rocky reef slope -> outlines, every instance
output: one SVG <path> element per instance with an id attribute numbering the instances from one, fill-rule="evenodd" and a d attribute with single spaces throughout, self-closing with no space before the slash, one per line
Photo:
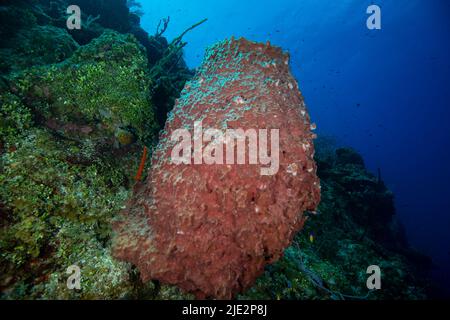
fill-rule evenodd
<path id="1" fill-rule="evenodd" d="M 396 220 L 393 194 L 388 190 L 379 176 L 375 176 L 367 171 L 362 158 L 357 152 L 349 148 L 338 148 L 329 137 L 319 137 L 316 143 L 316 158 L 321 185 L 321 200 L 317 215 L 311 215 L 304 228 L 295 238 L 291 247 L 286 250 L 283 258 L 275 264 L 267 267 L 264 275 L 258 279 L 257 283 L 240 298 L 245 299 L 334 299 L 338 300 L 391 299 L 425 299 L 430 289 L 426 279 L 431 264 L 431 260 L 408 246 L 401 224 Z M 378 265 L 381 270 L 381 290 L 368 290 L 366 284 L 368 278 L 367 269 L 371 265 Z"/>

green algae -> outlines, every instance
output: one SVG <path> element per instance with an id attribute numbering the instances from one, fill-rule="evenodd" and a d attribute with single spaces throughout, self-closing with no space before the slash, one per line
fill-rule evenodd
<path id="1" fill-rule="evenodd" d="M 0 143 L 4 143 L 8 141 L 12 141 L 16 138 L 20 136 L 26 129 L 30 128 L 33 124 L 31 111 L 27 108 L 26 108 L 18 97 L 12 94 L 6 92 L 0 95 Z"/>
<path id="2" fill-rule="evenodd" d="M 46 120 L 55 120 L 64 124 L 82 124 L 90 126 L 102 138 L 108 137 L 113 138 L 116 131 L 125 128 L 135 133 L 142 142 L 149 144 L 154 140 L 157 127 L 154 117 L 154 109 L 150 100 L 148 70 L 147 61 L 143 49 L 132 35 L 123 35 L 110 31 L 77 50 L 72 57 L 59 64 L 52 65 L 48 67 L 39 67 L 30 69 L 15 75 L 11 81 L 16 94 L 27 102 L 28 106 L 40 118 Z"/>
<path id="3" fill-rule="evenodd" d="M 114 259 L 110 251 L 112 231 L 111 224 L 123 208 L 133 188 L 135 175 L 143 146 L 155 145 L 158 127 L 155 117 L 155 100 L 169 108 L 190 75 L 182 60 L 180 51 L 171 59 L 178 65 L 160 74 L 158 79 L 150 77 L 150 71 L 163 57 L 169 43 L 162 36 L 145 39 L 145 34 L 134 28 L 136 36 L 115 32 L 108 27 L 124 32 L 132 27 L 128 23 L 102 17 L 80 33 L 66 32 L 64 10 L 53 12 L 52 8 L 64 7 L 63 1 L 56 0 L 53 5 L 39 4 L 30 8 L 11 4 L 1 11 L 0 33 L 10 40 L 1 48 L 0 87 L 0 293 L 0 299 L 180 299 L 193 297 L 183 294 L 176 288 L 152 282 L 144 284 L 140 281 L 138 271 L 130 265 Z M 81 290 L 67 288 L 67 267 L 77 265 L 81 270 Z M 128 9 L 122 9 L 115 13 L 128 16 Z M 152 46 L 152 41 L 159 44 L 160 55 Z"/>
<path id="4" fill-rule="evenodd" d="M 79 147 L 74 143 L 55 140 L 51 133 L 43 129 L 30 129 L 26 137 L 15 143 L 16 150 L 4 154 L 1 159 L 2 169 L 0 175 L 0 183 L 2 187 L 0 194 L 0 201 L 3 205 L 7 215 L 7 223 L 3 225 L 0 240 L 2 267 L 2 276 L 12 273 L 17 276 L 26 278 L 38 274 L 40 278 L 48 276 L 48 270 L 41 270 L 42 264 L 51 266 L 50 271 L 58 267 L 65 268 L 70 265 L 79 263 L 87 253 L 80 251 L 91 247 L 106 250 L 100 245 L 109 239 L 110 229 L 110 222 L 114 215 L 122 206 L 128 195 L 128 187 L 124 182 L 130 178 L 126 176 L 127 170 L 117 170 L 113 164 L 109 162 L 85 164 L 69 163 L 70 158 L 78 155 Z M 91 250 L 87 260 L 96 258 L 100 253 Z M 123 158 L 131 163 L 133 159 Z"/>

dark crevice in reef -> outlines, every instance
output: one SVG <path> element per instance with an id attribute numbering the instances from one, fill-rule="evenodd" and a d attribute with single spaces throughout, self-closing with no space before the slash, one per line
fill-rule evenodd
<path id="1" fill-rule="evenodd" d="M 61 299 L 126 298 L 173 299 L 193 297 L 181 293 L 177 288 L 155 282 L 141 283 L 136 269 L 111 257 L 111 224 L 130 196 L 143 147 L 156 144 L 157 134 L 185 83 L 193 75 L 182 59 L 183 42 L 179 38 L 170 43 L 163 37 L 165 19 L 154 35 L 149 36 L 139 25 L 139 10 L 131 12 L 125 0 L 75 0 L 70 3 L 82 7 L 84 27 L 81 31 L 66 31 L 66 9 L 70 1 L 59 0 L 2 1 L 0 8 L 0 282 L 1 299 L 57 298 Z M 322 188 L 322 201 L 317 215 L 311 214 L 302 232 L 297 234 L 291 247 L 286 250 L 282 259 L 266 268 L 265 272 L 241 298 L 283 299 L 424 298 L 430 288 L 423 279 L 430 267 L 430 259 L 409 248 L 401 227 L 395 218 L 394 198 L 380 178 L 368 173 L 360 155 L 349 149 L 339 149 L 319 141 L 316 156 Z M 383 289 L 368 294 L 366 286 L 367 266 L 378 264 L 383 270 Z M 74 264 L 80 265 L 83 273 L 82 290 L 68 290 L 66 286 L 66 268 Z"/>

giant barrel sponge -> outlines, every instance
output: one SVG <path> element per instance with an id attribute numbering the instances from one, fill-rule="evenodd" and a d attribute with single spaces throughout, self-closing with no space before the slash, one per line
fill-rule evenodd
<path id="1" fill-rule="evenodd" d="M 192 80 L 187 83 L 167 121 L 158 145 L 152 155 L 152 164 L 145 182 L 137 187 L 131 200 L 114 225 L 113 254 L 119 259 L 131 262 L 138 267 L 143 281 L 155 279 L 163 283 L 176 285 L 184 291 L 194 293 L 197 298 L 211 298 L 228 299 L 248 288 L 263 271 L 264 266 L 277 260 L 306 221 L 305 211 L 315 211 L 320 199 L 320 186 L 314 161 L 313 130 L 301 93 L 289 69 L 289 56 L 279 48 L 242 39 L 231 39 L 219 43 L 208 49 L 203 63 Z M 261 146 L 267 146 L 270 152 L 261 152 Z M 199 129 L 215 129 L 204 134 Z"/>

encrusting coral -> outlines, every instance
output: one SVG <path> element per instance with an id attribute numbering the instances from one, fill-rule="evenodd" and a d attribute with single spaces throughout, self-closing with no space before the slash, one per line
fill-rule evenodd
<path id="1" fill-rule="evenodd" d="M 146 75 L 148 68 L 144 52 L 133 36 L 119 34 L 111 31 L 104 34 L 87 45 L 82 47 L 74 53 L 72 57 L 59 64 L 38 68 L 33 68 L 15 75 L 12 80 L 11 91 L 23 99 L 42 123 L 69 138 L 81 140 L 87 137 L 100 143 L 114 143 L 114 135 L 119 130 L 127 130 L 135 135 L 145 143 L 152 143 L 156 129 L 156 124 L 154 120 L 154 110 L 150 100 L 148 75 Z"/>
<path id="2" fill-rule="evenodd" d="M 146 51 L 133 35 L 123 34 L 105 28 L 102 34 L 83 46 L 73 45 L 75 50 L 55 60 L 49 59 L 43 62 L 36 60 L 13 69 L 4 68 L 0 89 L 0 210 L 1 222 L 0 249 L 0 287 L 3 298 L 102 298 L 141 297 L 179 297 L 177 290 L 153 284 L 141 285 L 135 270 L 128 265 L 113 259 L 109 251 L 110 224 L 125 202 L 134 183 L 134 175 L 139 165 L 142 147 L 155 143 L 158 125 L 155 120 L 150 87 L 151 82 Z M 57 34 L 66 30 L 47 24 L 59 22 L 58 16 L 51 13 L 46 6 L 28 7 L 12 4 L 0 11 L 9 19 L 2 20 L 0 31 L 11 33 L 14 38 L 33 34 L 36 28 L 54 28 Z M 83 271 L 82 291 L 68 290 L 65 284 L 67 266 L 78 264 Z M 35 18 L 15 29 L 8 30 L 3 24 L 24 12 Z M 11 59 L 18 58 L 13 52 L 23 53 L 12 40 L 3 49 L 13 53 Z M 41 48 L 42 52 L 53 52 L 52 46 Z"/>

